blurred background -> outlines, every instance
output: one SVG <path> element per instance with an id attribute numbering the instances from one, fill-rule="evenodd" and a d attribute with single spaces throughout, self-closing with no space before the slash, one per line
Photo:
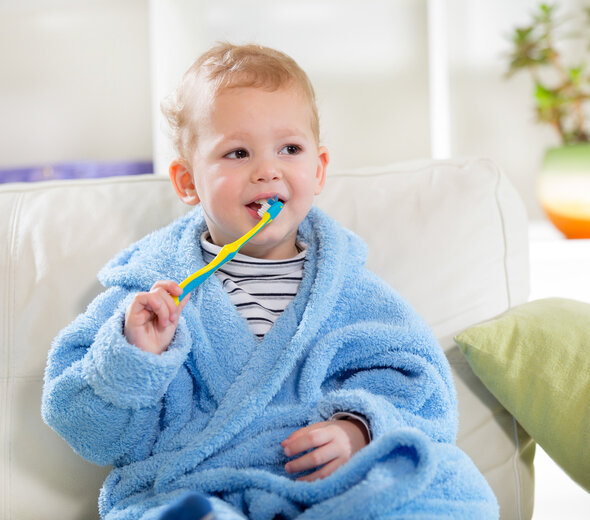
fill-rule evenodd
<path id="1" fill-rule="evenodd" d="M 531 218 L 544 218 L 535 195 L 535 180 L 545 148 L 559 143 L 551 128 L 536 123 L 532 103 L 532 81 L 524 74 L 507 80 L 509 37 L 517 24 L 526 24 L 536 3 L 531 0 L 59 0 L 0 0 L 0 174 L 35 166 L 49 179 L 54 165 L 85 162 L 87 169 L 98 163 L 104 170 L 151 171 L 153 162 L 156 173 L 164 173 L 171 154 L 159 112 L 159 101 L 172 90 L 183 72 L 198 55 L 216 41 L 256 42 L 278 48 L 293 56 L 311 76 L 319 98 L 323 142 L 331 151 L 332 169 L 346 169 L 426 157 L 491 156 L 505 171 L 523 197 Z M 582 2 L 561 0 L 564 12 Z"/>
<path id="2" fill-rule="evenodd" d="M 525 0 L 0 0 L 0 182 L 47 179 L 72 176 L 147 173 L 165 174 L 172 155 L 159 108 L 160 100 L 170 93 L 192 61 L 216 41 L 255 42 L 280 49 L 293 56 L 308 73 L 317 91 L 323 142 L 331 151 L 331 170 L 384 165 L 400 161 L 431 157 L 486 156 L 500 165 L 520 193 L 532 221 L 545 219 L 536 196 L 536 180 L 546 148 L 559 145 L 558 135 L 548 126 L 537 124 L 533 107 L 533 82 L 525 73 L 506 79 L 513 28 L 528 23 L 539 1 Z M 536 519 L 581 518 L 590 511 L 590 496 L 570 480 L 538 449 Z M 562 12 L 583 8 L 582 0 L 559 0 Z"/>

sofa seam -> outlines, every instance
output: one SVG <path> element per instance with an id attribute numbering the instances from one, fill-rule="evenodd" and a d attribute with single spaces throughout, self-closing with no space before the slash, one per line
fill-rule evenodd
<path id="1" fill-rule="evenodd" d="M 516 497 L 518 520 L 522 520 L 522 503 L 521 490 L 522 486 L 520 470 L 519 472 L 518 467 L 518 459 L 520 455 L 520 443 L 518 435 L 518 431 L 517 422 L 514 416 L 512 416 L 513 428 L 513 432 L 515 439 L 516 451 L 513 457 L 513 470 L 515 474 L 517 484 L 516 487 L 517 492 Z"/>
<path id="2" fill-rule="evenodd" d="M 17 197 L 13 205 L 9 221 L 9 234 L 8 238 L 6 275 L 7 283 L 5 317 L 6 322 L 4 336 L 6 341 L 3 364 L 4 368 L 3 381 L 4 419 L 2 423 L 2 431 L 4 460 L 2 465 L 3 481 L 2 488 L 6 494 L 1 501 L 3 505 L 3 518 L 11 518 L 11 485 L 12 481 L 11 474 L 12 465 L 10 443 L 10 434 L 12 419 L 12 399 L 13 387 L 10 374 L 15 372 L 11 369 L 12 359 L 11 353 L 14 341 L 14 319 L 15 285 L 14 277 L 16 273 L 15 253 L 17 248 L 17 235 L 20 210 L 25 195 L 21 193 Z"/>
<path id="3" fill-rule="evenodd" d="M 497 179 L 495 189 L 495 200 L 502 231 L 502 238 L 504 250 L 503 253 L 503 262 L 507 308 L 510 309 L 512 305 L 512 300 L 510 291 L 508 261 L 508 241 L 506 231 L 506 225 L 499 194 L 502 181 L 502 173 L 497 165 L 494 164 L 490 161 L 486 161 L 493 165 Z M 516 504 L 518 520 L 522 520 L 522 485 L 520 471 L 518 467 L 518 459 L 520 455 L 520 443 L 516 424 L 516 420 L 512 414 L 508 412 L 511 415 L 513 423 L 513 431 L 515 450 L 512 459 L 512 466 L 515 482 Z"/>
<path id="4" fill-rule="evenodd" d="M 499 218 L 502 232 L 503 246 L 504 249 L 503 254 L 503 262 L 506 297 L 508 308 L 511 308 L 512 303 L 509 280 L 508 257 L 508 250 L 506 229 L 506 225 L 504 216 L 500 202 L 499 192 L 502 181 L 502 174 L 496 165 L 493 165 L 497 177 L 495 189 L 495 200 Z"/>

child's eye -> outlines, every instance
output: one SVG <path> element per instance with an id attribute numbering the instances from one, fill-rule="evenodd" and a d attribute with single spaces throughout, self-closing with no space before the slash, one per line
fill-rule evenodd
<path id="1" fill-rule="evenodd" d="M 225 155 L 226 158 L 233 159 L 242 159 L 247 157 L 248 156 L 248 152 L 246 150 L 242 149 L 237 149 Z"/>
<path id="2" fill-rule="evenodd" d="M 294 155 L 300 153 L 302 149 L 300 146 L 296 145 L 287 145 L 282 148 L 280 152 L 281 154 Z"/>

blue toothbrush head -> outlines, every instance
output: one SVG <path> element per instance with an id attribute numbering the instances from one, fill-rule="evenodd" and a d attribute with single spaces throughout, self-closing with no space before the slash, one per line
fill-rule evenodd
<path id="1" fill-rule="evenodd" d="M 265 213 L 269 214 L 270 219 L 274 219 L 283 208 L 283 203 L 278 200 L 278 196 L 274 195 L 276 197 L 268 199 L 267 203 L 263 204 L 258 211 L 259 216 L 262 217 Z"/>

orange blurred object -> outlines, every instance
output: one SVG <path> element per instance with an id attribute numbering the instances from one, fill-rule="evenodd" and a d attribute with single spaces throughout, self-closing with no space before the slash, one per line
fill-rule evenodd
<path id="1" fill-rule="evenodd" d="M 538 193 L 540 204 L 555 227 L 569 239 L 590 239 L 590 143 L 580 143 L 547 150 L 538 180 Z"/>
<path id="2" fill-rule="evenodd" d="M 543 206 L 543 208 L 554 226 L 558 229 L 569 239 L 586 239 L 590 238 L 590 218 L 577 218 L 566 214 L 562 214 L 547 207 Z"/>

